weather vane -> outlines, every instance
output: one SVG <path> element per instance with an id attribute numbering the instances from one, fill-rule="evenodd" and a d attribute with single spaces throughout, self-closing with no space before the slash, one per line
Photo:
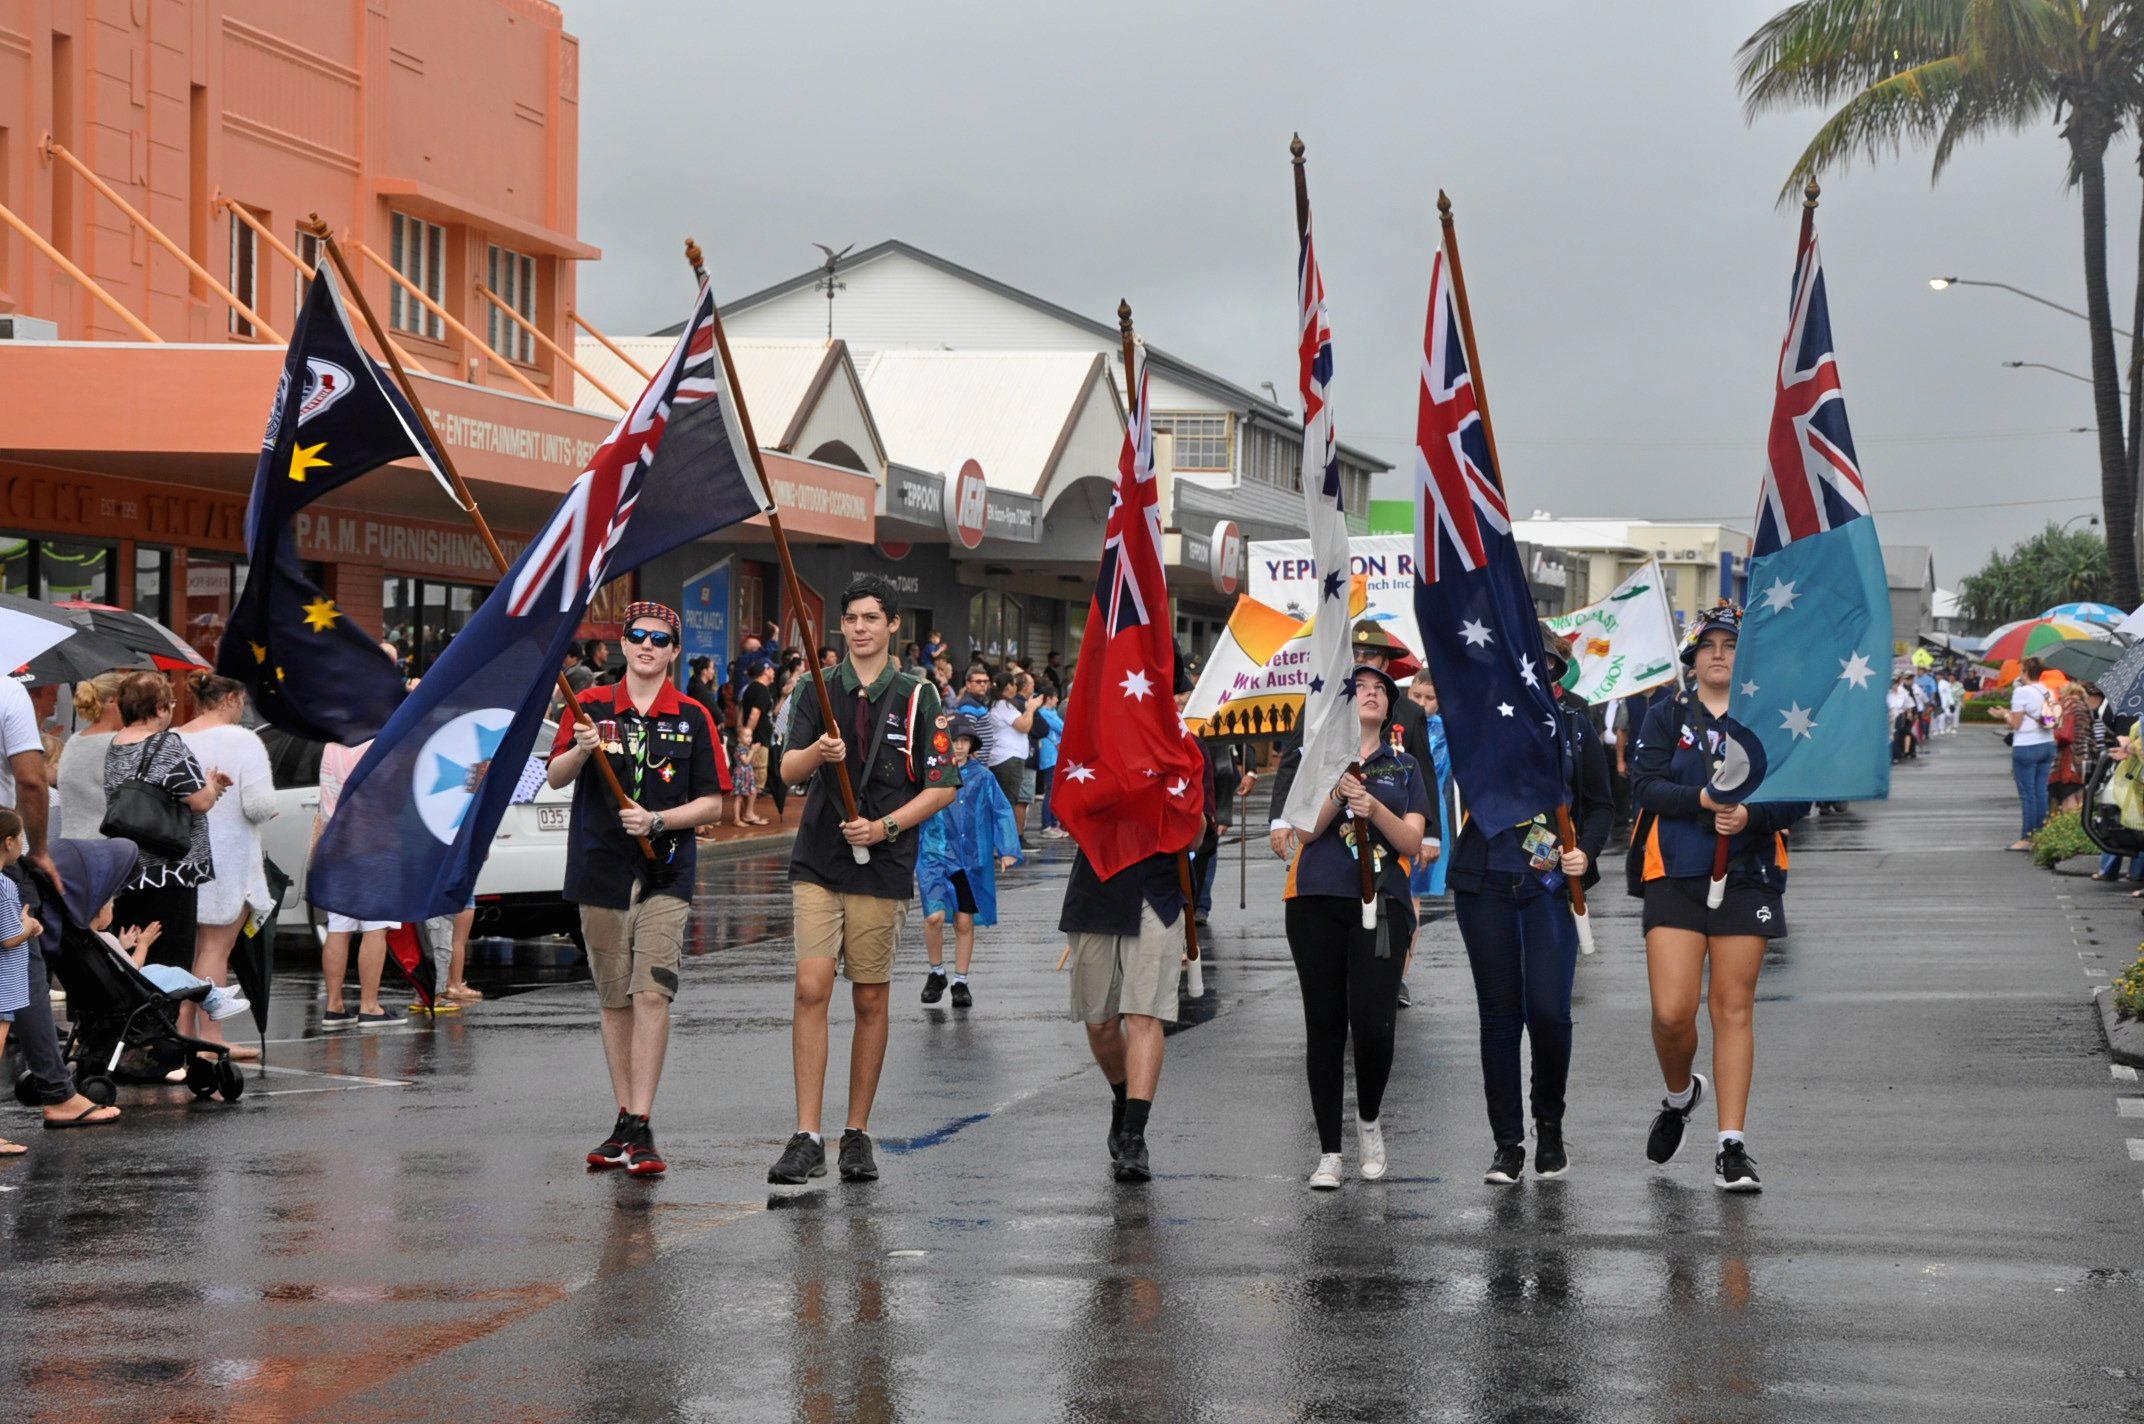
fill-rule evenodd
<path id="1" fill-rule="evenodd" d="M 837 293 L 845 288 L 846 284 L 838 279 L 839 264 L 855 248 L 853 242 L 837 252 L 825 244 L 813 242 L 813 245 L 825 254 L 820 276 L 814 285 L 814 290 L 823 291 L 828 299 L 827 330 L 827 339 L 830 343 L 833 338 L 833 304 Z"/>

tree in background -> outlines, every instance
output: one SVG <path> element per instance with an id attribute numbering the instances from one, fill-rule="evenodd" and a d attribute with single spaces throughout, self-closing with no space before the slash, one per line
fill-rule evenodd
<path id="1" fill-rule="evenodd" d="M 2044 530 L 2005 553 L 1992 552 L 1986 565 L 1961 581 L 1959 596 L 1962 609 L 1973 626 L 1984 632 L 2004 623 L 2035 616 L 2057 604 L 2074 601 L 2107 601 L 2111 583 L 2107 543 L 2093 530 L 2066 531 L 2050 522 Z"/>
<path id="2" fill-rule="evenodd" d="M 1934 145 L 1933 182 L 1963 143 L 2052 121 L 2068 147 L 2068 181 L 2080 188 L 2090 354 L 2112 601 L 2127 609 L 2140 601 L 2135 507 L 2144 389 L 2133 389 L 2125 447 L 2120 366 L 2116 362 L 2108 281 L 2105 157 L 2111 142 L 2144 111 L 2144 0 L 1798 0 L 1769 19 L 1739 50 L 1737 82 L 1751 120 L 1766 110 L 1838 103 L 1804 151 L 1782 190 L 1782 204 L 1795 198 L 1804 177 L 1846 165 L 1856 155 L 1873 162 L 1900 152 L 1909 142 Z M 2140 267 L 2130 367 L 2132 374 L 2144 367 L 2144 267 Z"/>

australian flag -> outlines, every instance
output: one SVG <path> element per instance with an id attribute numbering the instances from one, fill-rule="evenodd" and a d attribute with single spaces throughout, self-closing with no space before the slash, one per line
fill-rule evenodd
<path id="1" fill-rule="evenodd" d="M 692 317 L 667 361 L 604 442 L 544 528 L 391 719 L 348 782 L 316 852 L 307 895 L 318 906 L 361 918 L 412 921 L 458 912 L 466 903 L 544 719 L 563 655 L 596 588 L 675 548 L 772 509 L 743 436 L 736 399 L 718 348 L 715 301 L 704 283 Z"/>
<path id="2" fill-rule="evenodd" d="M 1419 398 L 1416 461 L 1416 614 L 1426 662 L 1438 691 L 1453 772 L 1469 810 L 1492 835 L 1568 802 L 1560 712 L 1546 673 L 1538 621 L 1516 548 L 1504 486 L 1491 454 L 1445 254 L 1440 248 L 1433 262 Z"/>
<path id="3" fill-rule="evenodd" d="M 1067 703 L 1051 805 L 1097 874 L 1104 879 L 1151 855 L 1184 851 L 1200 838 L 1204 828 L 1206 759 L 1202 748 L 1192 740 L 1174 704 L 1175 655 L 1166 579 L 1160 557 L 1161 533 L 1144 362 L 1136 376 L 1127 373 L 1134 395 L 1081 657 Z"/>
<path id="4" fill-rule="evenodd" d="M 309 578 L 297 554 L 293 525 L 300 512 L 318 498 L 383 465 L 407 458 L 419 459 L 445 485 L 435 454 L 421 436 L 416 415 L 386 373 L 358 347 L 331 270 L 324 265 L 309 286 L 291 341 L 265 434 L 247 515 L 248 575 L 218 649 L 217 671 L 245 683 L 259 711 L 270 723 L 307 739 L 357 744 L 372 738 L 403 699 L 403 677 L 369 631 L 360 627 Z"/>
<path id="5" fill-rule="evenodd" d="M 1850 431 L 1830 328 L 1826 290 L 1812 218 L 1804 223 L 1795 266 L 1789 320 L 1775 375 L 1775 400 L 1748 576 L 1748 603 L 1739 634 L 1730 715 L 1762 739 L 1769 767 L 1756 801 L 1854 800 L 1886 797 L 1890 772 L 1887 705 L 1892 631 L 1882 552 Z"/>

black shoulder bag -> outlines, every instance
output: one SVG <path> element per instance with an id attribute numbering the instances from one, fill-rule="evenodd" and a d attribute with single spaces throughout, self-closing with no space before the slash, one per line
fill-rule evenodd
<path id="1" fill-rule="evenodd" d="M 168 861 L 182 861 L 190 852 L 197 813 L 160 784 L 147 779 L 147 773 L 154 764 L 159 743 L 172 735 L 168 730 L 145 742 L 138 766 L 111 794 L 99 833 L 107 838 L 132 840 L 143 852 Z"/>

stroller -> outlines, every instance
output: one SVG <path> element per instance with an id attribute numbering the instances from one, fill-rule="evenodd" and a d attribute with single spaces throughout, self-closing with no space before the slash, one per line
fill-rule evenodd
<path id="1" fill-rule="evenodd" d="M 88 926 L 105 903 L 115 896 L 133 870 L 138 854 L 133 842 L 59 840 L 50 850 L 66 889 L 56 900 L 48 894 L 40 914 L 44 927 L 42 945 L 48 966 L 66 991 L 70 1029 L 65 1046 L 65 1057 L 76 1070 L 78 1091 L 101 1106 L 115 1101 L 117 1081 L 162 1082 L 164 1074 L 184 1064 L 186 1086 L 201 1100 L 216 1094 L 233 1103 L 243 1094 L 245 1079 L 225 1045 L 183 1035 L 178 1028 L 178 1005 L 207 998 L 207 985 L 174 994 L 162 991 Z M 17 1083 L 17 1098 L 27 1103 L 36 1101 L 27 1077 Z M 121 1067 L 129 1053 L 137 1055 L 133 1072 Z"/>

